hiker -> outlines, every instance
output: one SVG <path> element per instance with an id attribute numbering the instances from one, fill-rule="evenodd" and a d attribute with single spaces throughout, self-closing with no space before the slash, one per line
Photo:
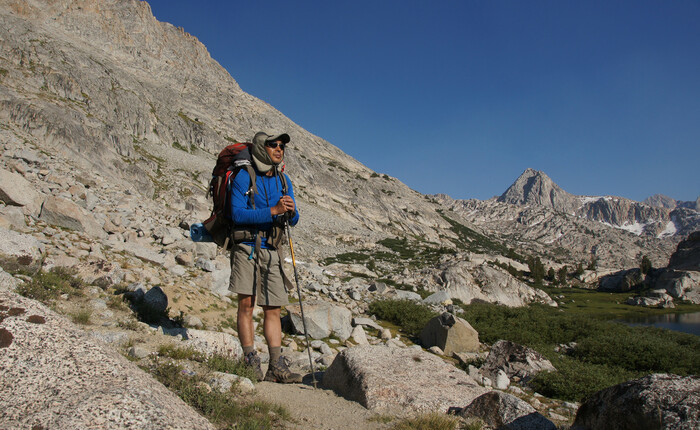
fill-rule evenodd
<path id="1" fill-rule="evenodd" d="M 303 376 L 290 371 L 281 352 L 281 307 L 288 304 L 287 287 L 294 288 L 283 271 L 279 248 L 286 222 L 293 226 L 299 221 L 291 180 L 283 173 L 285 146 L 291 141 L 288 134 L 269 135 L 259 131 L 254 137 L 250 148 L 257 192 L 253 193 L 249 171 L 242 169 L 231 183 L 231 212 L 235 227 L 233 233 L 234 243 L 231 253 L 231 273 L 229 290 L 238 295 L 238 311 L 237 315 L 238 333 L 243 349 L 245 362 L 254 369 L 259 380 L 263 379 L 260 359 L 254 347 L 253 311 L 256 303 L 262 307 L 264 315 L 263 330 L 270 357 L 268 370 L 263 380 L 284 383 L 301 382 Z"/>

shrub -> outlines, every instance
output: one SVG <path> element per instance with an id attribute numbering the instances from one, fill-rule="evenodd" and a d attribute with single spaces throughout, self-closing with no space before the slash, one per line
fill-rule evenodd
<path id="1" fill-rule="evenodd" d="M 559 371 L 548 374 L 540 374 L 532 382 L 534 388 L 547 396 L 577 401 L 603 388 L 653 372 L 675 373 L 681 375 L 700 373 L 700 339 L 696 336 L 648 327 L 631 327 L 587 314 L 567 314 L 542 305 L 514 308 L 489 304 L 461 305 L 465 312 L 463 316 L 479 333 L 480 341 L 487 343 L 493 343 L 500 339 L 509 340 L 535 349 L 551 361 Z M 576 341 L 577 345 L 567 357 L 556 353 L 554 349 L 557 345 Z"/>
<path id="2" fill-rule="evenodd" d="M 529 383 L 537 392 L 546 396 L 572 401 L 580 401 L 603 389 L 635 378 L 642 375 L 617 367 L 586 363 L 566 357 L 552 358 L 552 363 L 558 371 L 552 372 L 541 372 Z"/>
<path id="3" fill-rule="evenodd" d="M 56 267 L 47 272 L 39 272 L 28 282 L 21 284 L 17 287 L 17 293 L 26 297 L 48 304 L 64 294 L 75 296 L 83 296 L 83 289 L 86 285 L 84 281 L 78 277 L 74 276 L 75 272 L 61 267 Z"/>
<path id="4" fill-rule="evenodd" d="M 582 339 L 572 354 L 576 358 L 589 363 L 620 366 L 631 371 L 642 372 L 659 372 L 683 375 L 700 373 L 700 339 L 693 335 L 666 331 L 650 327 L 629 327 L 616 324 L 610 330 Z"/>
<path id="5" fill-rule="evenodd" d="M 370 303 L 369 308 L 369 312 L 376 315 L 380 319 L 388 321 L 398 325 L 403 332 L 410 336 L 418 336 L 429 320 L 438 314 L 426 306 L 410 300 L 381 300 Z"/>

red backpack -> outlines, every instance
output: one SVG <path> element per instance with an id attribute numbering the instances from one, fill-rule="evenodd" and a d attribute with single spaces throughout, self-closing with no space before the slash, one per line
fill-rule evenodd
<path id="1" fill-rule="evenodd" d="M 230 239 L 233 226 L 230 197 L 229 191 L 231 182 L 238 172 L 243 168 L 247 170 L 251 179 L 251 186 L 249 191 L 250 199 L 254 202 L 254 195 L 257 191 L 255 181 L 255 173 L 252 166 L 249 149 L 250 143 L 242 142 L 227 146 L 218 155 L 216 164 L 213 170 L 208 193 L 213 199 L 213 209 L 210 217 L 202 223 L 217 245 L 228 251 L 233 243 Z"/>

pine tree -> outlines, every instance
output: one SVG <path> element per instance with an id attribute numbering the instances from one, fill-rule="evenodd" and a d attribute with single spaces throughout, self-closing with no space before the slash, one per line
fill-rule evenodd
<path id="1" fill-rule="evenodd" d="M 568 271 L 568 266 L 564 266 L 559 269 L 557 274 L 558 280 L 560 285 L 566 285 L 567 281 Z"/>
<path id="2" fill-rule="evenodd" d="M 652 265 L 651 261 L 646 254 L 642 258 L 640 265 L 641 273 L 645 275 L 649 273 L 652 269 Z"/>

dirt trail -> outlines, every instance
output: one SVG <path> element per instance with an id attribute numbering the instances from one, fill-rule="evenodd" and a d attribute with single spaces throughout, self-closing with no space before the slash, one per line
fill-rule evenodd
<path id="1" fill-rule="evenodd" d="M 267 401 L 282 405 L 289 411 L 294 421 L 287 424 L 289 429 L 354 430 L 366 429 L 373 430 L 385 429 L 389 427 L 375 419 L 383 415 L 368 410 L 357 402 L 347 400 L 337 395 L 333 391 L 320 388 L 314 389 L 312 384 L 281 384 L 266 382 L 256 383 L 256 391 L 259 397 Z"/>

